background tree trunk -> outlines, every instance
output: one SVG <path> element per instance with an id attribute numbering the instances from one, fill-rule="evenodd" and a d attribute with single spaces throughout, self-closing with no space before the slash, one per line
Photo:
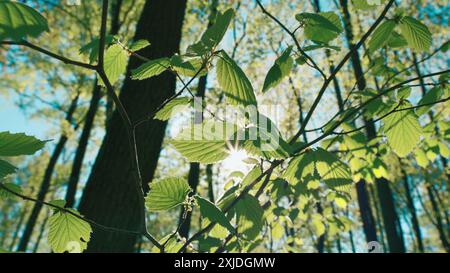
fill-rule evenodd
<path id="1" fill-rule="evenodd" d="M 377 189 L 379 201 L 380 201 L 384 225 L 386 232 L 390 252 L 405 252 L 404 242 L 400 230 L 400 223 L 395 207 L 389 183 L 386 179 L 380 178 L 375 181 Z M 353 51 L 351 58 L 351 62 L 353 66 L 354 73 L 357 83 L 358 89 L 361 91 L 365 90 L 367 86 L 362 67 L 358 51 Z M 351 17 L 348 8 L 348 0 L 340 0 L 340 2 L 344 16 L 345 30 L 350 49 L 354 48 L 353 39 L 353 34 L 351 22 Z M 373 120 L 369 119 L 370 120 L 364 120 L 368 139 L 370 140 L 376 137 L 376 132 Z"/>
<path id="2" fill-rule="evenodd" d="M 71 174 L 69 178 L 65 201 L 66 199 L 66 207 L 74 207 L 77 188 L 83 166 L 83 162 L 91 133 L 94 123 L 96 114 L 98 110 L 100 101 L 102 97 L 101 86 L 98 85 L 98 80 L 96 79 L 94 83 L 91 100 L 80 137 L 74 160 L 72 166 Z M 121 0 L 116 0 L 111 2 L 111 29 L 109 33 L 110 35 L 114 35 L 118 34 L 120 27 L 120 12 L 123 1 Z"/>
<path id="3" fill-rule="evenodd" d="M 126 131 L 119 114 L 115 111 L 108 126 L 107 131 L 81 200 L 79 208 L 80 212 L 87 217 L 105 225 L 131 230 L 138 230 L 140 213 L 135 186 L 131 157 Z M 179 51 L 182 26 L 186 4 L 186 0 L 148 0 L 145 4 L 140 18 L 137 24 L 134 40 L 147 39 L 153 44 L 149 47 L 141 50 L 141 54 L 151 59 L 170 56 Z M 127 76 L 120 94 L 120 98 L 132 121 L 141 118 L 154 110 L 166 99 L 174 93 L 176 86 L 176 77 L 168 71 L 156 77 L 140 81 L 130 79 L 131 70 L 137 68 L 142 62 L 132 57 L 127 68 Z M 136 130 L 136 135 L 143 181 L 144 191 L 148 191 L 148 184 L 153 178 L 159 156 L 167 122 L 153 120 L 144 124 Z M 88 245 L 88 252 L 134 252 L 137 236 L 94 229 L 91 240 Z"/>
<path id="4" fill-rule="evenodd" d="M 62 134 L 60 137 L 51 156 L 48 164 L 45 171 L 44 176 L 38 193 L 37 200 L 44 201 L 50 187 L 53 174 L 58 160 L 62 153 L 66 143 L 68 139 L 66 135 Z M 27 222 L 24 232 L 21 237 L 17 251 L 25 252 L 27 250 L 27 246 L 30 240 L 41 210 L 43 206 L 42 203 L 35 203 L 32 210 Z M 73 115 L 77 107 L 79 97 L 78 93 L 75 98 L 72 100 L 68 110 L 66 116 L 65 120 L 72 124 L 73 122 Z"/>

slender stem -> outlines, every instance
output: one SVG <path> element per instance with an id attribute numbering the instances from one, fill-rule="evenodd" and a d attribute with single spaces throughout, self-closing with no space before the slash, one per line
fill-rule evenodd
<path id="1" fill-rule="evenodd" d="M 0 45 L 13 45 L 24 46 L 32 49 L 42 53 L 60 61 L 64 62 L 63 63 L 77 66 L 92 70 L 96 70 L 96 66 L 89 64 L 73 60 L 57 54 L 52 52 L 48 50 L 33 44 L 25 40 L 23 40 L 18 42 L 14 41 L 0 41 Z"/>
<path id="2" fill-rule="evenodd" d="M 32 201 L 32 202 L 48 206 L 59 210 L 72 215 L 77 218 L 86 222 L 98 228 L 106 231 L 117 232 L 132 234 L 141 234 L 141 232 L 137 231 L 125 230 L 123 229 L 106 226 L 98 223 L 81 215 L 76 213 L 72 210 L 71 209 L 63 208 L 45 201 L 39 200 L 35 198 L 24 195 L 20 193 L 14 191 L 8 188 L 1 183 L 0 184 L 0 188 L 5 191 L 22 199 L 28 201 Z"/>
<path id="3" fill-rule="evenodd" d="M 308 64 L 318 71 L 324 79 L 325 81 L 327 80 L 327 76 L 326 75 L 323 71 L 316 63 L 302 48 L 298 41 L 298 40 L 295 35 L 295 29 L 294 31 L 290 31 L 280 20 L 267 11 L 259 0 L 255 0 L 257 4 L 260 8 L 264 14 L 265 14 L 274 21 L 291 37 L 295 44 L 298 51 L 305 57 L 306 57 L 309 62 Z"/>
<path id="4" fill-rule="evenodd" d="M 357 50 L 361 47 L 370 36 L 377 27 L 383 20 L 388 11 L 395 1 L 396 0 L 390 0 L 386 6 L 381 14 L 375 22 L 363 36 L 359 42 L 351 49 L 337 66 L 328 79 L 324 83 L 310 109 L 306 116 L 304 121 L 300 129 L 296 135 L 292 138 L 291 143 L 296 141 L 303 132 L 312 116 L 322 97 L 329 85 L 348 60 L 349 60 L 356 50 Z"/>

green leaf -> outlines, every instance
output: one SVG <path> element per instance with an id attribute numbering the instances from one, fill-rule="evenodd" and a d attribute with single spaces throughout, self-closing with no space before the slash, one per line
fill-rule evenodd
<path id="1" fill-rule="evenodd" d="M 235 132 L 235 126 L 230 123 L 207 121 L 201 124 L 192 124 L 188 127 L 184 129 L 172 140 L 170 142 L 175 148 L 179 152 L 190 162 L 198 162 L 204 164 L 212 164 L 223 160 L 228 157 L 229 153 L 227 142 L 231 139 Z"/>
<path id="2" fill-rule="evenodd" d="M 428 166 L 429 162 L 429 161 L 426 154 L 423 150 L 424 149 L 416 148 L 414 152 L 414 156 L 418 165 L 423 168 L 425 168 Z"/>
<path id="3" fill-rule="evenodd" d="M 151 44 L 148 40 L 142 39 L 141 39 L 132 43 L 132 44 L 129 48 L 131 51 L 136 52 L 142 49 L 151 45 Z"/>
<path id="4" fill-rule="evenodd" d="M 223 13 L 218 12 L 216 16 L 215 23 L 205 31 L 201 38 L 201 40 L 192 45 L 187 48 L 187 54 L 193 56 L 201 56 L 209 52 L 220 43 L 224 36 L 227 30 L 232 18 L 234 17 L 234 13 L 233 9 L 229 9 Z"/>
<path id="5" fill-rule="evenodd" d="M 384 0 L 352 0 L 353 6 L 354 8 L 362 10 L 371 10 L 384 3 L 386 1 Z"/>
<path id="6" fill-rule="evenodd" d="M 395 31 L 393 31 L 390 36 L 387 42 L 387 46 L 388 46 L 391 48 L 399 48 L 404 47 L 408 45 L 408 43 L 403 36 Z"/>
<path id="7" fill-rule="evenodd" d="M 198 71 L 202 68 L 203 62 L 204 61 L 200 58 L 190 58 L 186 60 L 185 60 L 179 55 L 174 55 L 171 59 L 171 65 L 174 70 L 179 74 L 188 77 L 201 76 L 205 75 L 207 71 L 203 68 L 200 72 Z"/>
<path id="8" fill-rule="evenodd" d="M 97 37 L 92 40 L 92 41 L 80 48 L 79 53 L 82 54 L 88 54 L 89 52 L 89 59 L 90 63 L 94 63 L 97 60 L 99 51 L 99 38 Z M 111 45 L 117 37 L 114 35 L 106 35 L 105 38 L 105 45 L 106 47 Z"/>
<path id="9" fill-rule="evenodd" d="M 401 19 L 400 25 L 401 33 L 408 43 L 409 47 L 418 50 L 426 51 L 430 48 L 432 41 L 432 35 L 427 26 L 422 23 L 414 18 L 407 16 Z"/>
<path id="10" fill-rule="evenodd" d="M 172 236 L 172 232 L 159 240 L 160 245 L 166 244 L 164 248 L 164 253 L 176 253 L 183 247 L 184 243 L 181 239 L 180 241 L 177 236 Z M 157 253 L 161 250 L 155 246 L 151 249 L 153 253 Z"/>
<path id="11" fill-rule="evenodd" d="M 323 224 L 322 217 L 320 214 L 314 214 L 313 213 L 311 222 L 313 226 L 313 230 L 314 234 L 318 237 L 324 234 L 326 229 L 325 225 Z"/>
<path id="12" fill-rule="evenodd" d="M 347 192 L 350 191 L 353 181 L 351 175 L 350 168 L 335 155 L 325 150 L 319 148 L 315 151 L 316 163 L 316 168 L 322 179 L 329 188 L 339 191 Z"/>
<path id="13" fill-rule="evenodd" d="M 0 41 L 8 38 L 14 40 L 19 40 L 28 36 L 37 37 L 43 32 L 49 30 L 48 27 L 47 21 L 39 12 L 28 6 L 15 1 L 0 1 Z"/>
<path id="14" fill-rule="evenodd" d="M 373 32 L 371 40 L 369 42 L 369 53 L 372 53 L 381 48 L 387 43 L 396 25 L 395 21 L 393 20 L 387 20 L 377 27 L 375 31 Z"/>
<path id="15" fill-rule="evenodd" d="M 128 61 L 128 54 L 119 44 L 114 44 L 107 49 L 104 56 L 104 71 L 112 86 L 116 83 L 120 76 L 124 74 L 125 72 Z M 99 83 L 103 84 L 100 78 Z"/>
<path id="16" fill-rule="evenodd" d="M 271 129 L 260 127 L 248 127 L 246 131 L 254 129 L 257 133 L 256 134 L 256 138 L 247 138 L 248 140 L 243 141 L 242 147 L 247 151 L 247 153 L 254 156 L 263 157 L 269 160 L 274 159 L 284 159 L 289 157 L 291 151 L 291 147 L 289 145 L 282 137 L 276 126 Z"/>
<path id="17" fill-rule="evenodd" d="M 234 17 L 234 12 L 232 8 L 230 8 L 222 14 L 221 12 L 218 12 L 216 17 L 215 22 L 212 26 L 205 31 L 200 40 L 210 48 L 212 48 L 219 44 L 223 38 L 233 17 Z"/>
<path id="18" fill-rule="evenodd" d="M 289 163 L 282 177 L 290 183 L 294 185 L 308 177 L 309 178 L 315 175 L 315 170 L 314 155 L 311 150 L 293 158 Z"/>
<path id="19" fill-rule="evenodd" d="M 67 212 L 62 211 L 58 211 L 49 218 L 49 226 L 48 241 L 53 251 L 57 253 L 69 252 L 72 253 L 80 253 L 85 250 L 90 239 L 90 235 L 92 231 L 90 224 Z M 75 214 L 80 215 L 76 210 L 68 209 Z"/>
<path id="20" fill-rule="evenodd" d="M 203 219 L 207 220 L 209 223 L 213 222 L 217 223 L 226 228 L 232 233 L 234 233 L 234 227 L 232 226 L 227 218 L 220 208 L 219 209 L 216 205 L 205 199 L 199 196 L 195 196 L 197 202 L 200 208 L 200 212 Z"/>
<path id="21" fill-rule="evenodd" d="M 440 100 L 443 94 L 443 90 L 440 86 L 436 86 L 427 92 L 422 98 L 417 105 L 425 105 L 427 106 L 424 106 L 417 108 L 416 112 L 419 116 L 424 114 L 428 112 L 433 106 L 432 102 L 433 103 Z M 429 105 L 426 104 L 431 104 Z"/>
<path id="22" fill-rule="evenodd" d="M 175 177 L 171 177 L 160 180 L 156 182 L 150 182 L 150 191 L 145 200 L 146 206 L 149 211 L 161 211 L 168 210 L 172 208 L 176 207 L 184 203 L 188 194 L 191 190 L 188 183 L 185 179 Z"/>
<path id="23" fill-rule="evenodd" d="M 16 184 L 12 183 L 2 183 L 1 185 L 7 189 L 10 190 L 8 191 L 0 187 L 0 197 L 3 199 L 12 199 L 16 197 L 15 195 L 10 192 L 8 192 L 11 191 L 18 194 L 22 194 L 22 190 L 20 186 Z M 1 160 L 0 163 L 1 165 Z"/>
<path id="24" fill-rule="evenodd" d="M 141 80 L 156 76 L 162 73 L 168 69 L 170 68 L 170 59 L 165 57 L 149 61 L 140 66 L 132 71 L 132 73 L 131 78 L 135 80 Z"/>
<path id="25" fill-rule="evenodd" d="M 237 229 L 238 234 L 243 234 L 247 239 L 252 240 L 256 238 L 261 231 L 263 226 L 263 214 L 264 212 L 258 201 L 253 195 L 245 194 L 237 203 L 235 206 L 236 215 Z"/>
<path id="26" fill-rule="evenodd" d="M 154 119 L 157 119 L 162 121 L 166 121 L 173 117 L 176 113 L 183 112 L 188 109 L 192 102 L 191 98 L 186 97 L 182 97 L 180 98 L 176 98 L 170 101 L 161 109 L 156 113 Z"/>
<path id="27" fill-rule="evenodd" d="M 0 159 L 0 179 L 1 179 L 7 176 L 16 172 L 17 168 L 9 163 L 10 162 L 5 161 Z"/>
<path id="28" fill-rule="evenodd" d="M 320 148 L 315 149 L 305 153 L 292 159 L 284 173 L 283 176 L 288 182 L 295 184 L 301 181 L 308 182 L 312 180 L 316 180 L 316 174 L 319 175 L 323 182 L 331 189 L 339 191 L 348 192 L 352 183 L 350 168 L 343 162 L 338 159 L 335 155 Z"/>
<path id="29" fill-rule="evenodd" d="M 293 60 L 291 56 L 292 47 L 288 47 L 283 53 L 280 57 L 278 57 L 274 64 L 270 69 L 265 79 L 262 92 L 265 92 L 272 88 L 276 87 L 284 78 L 288 76 L 292 68 L 293 64 Z"/>
<path id="30" fill-rule="evenodd" d="M 15 133 L 15 134 L 8 132 L 0 132 L 0 156 L 13 156 L 26 155 L 30 155 L 34 154 L 38 150 L 42 149 L 46 142 L 39 140 L 32 136 L 28 136 L 22 133 Z"/>
<path id="31" fill-rule="evenodd" d="M 401 107 L 398 108 L 396 112 L 392 113 L 383 119 L 384 123 L 384 131 L 387 138 L 388 143 L 397 155 L 401 157 L 406 157 L 414 148 L 419 141 L 422 129 L 418 121 L 418 118 L 415 113 L 411 110 L 397 111 L 411 106 L 409 103 L 404 103 Z"/>
<path id="32" fill-rule="evenodd" d="M 302 13 L 296 15 L 296 19 L 302 22 L 306 23 L 304 30 L 305 36 L 309 39 L 313 41 L 323 43 L 327 43 L 335 39 L 343 30 L 340 18 L 336 13 L 332 12 L 322 12 L 320 13 Z"/>
<path id="33" fill-rule="evenodd" d="M 257 166 L 255 166 L 244 178 L 241 183 L 243 187 L 247 186 L 253 182 L 262 174 L 261 167 Z"/>
<path id="34" fill-rule="evenodd" d="M 244 72 L 241 69 L 226 53 L 222 51 L 217 62 L 217 78 L 220 85 L 227 97 L 229 102 L 234 105 L 257 105 L 256 98 L 251 84 Z"/>
<path id="35" fill-rule="evenodd" d="M 346 199 L 342 197 L 336 197 L 334 201 L 335 201 L 336 205 L 340 208 L 345 209 L 347 207 L 347 203 L 348 204 Z"/>
<path id="36" fill-rule="evenodd" d="M 51 204 L 56 206 L 60 208 L 64 208 L 66 204 L 66 201 L 61 199 L 56 199 L 58 200 L 53 200 L 49 202 Z"/>

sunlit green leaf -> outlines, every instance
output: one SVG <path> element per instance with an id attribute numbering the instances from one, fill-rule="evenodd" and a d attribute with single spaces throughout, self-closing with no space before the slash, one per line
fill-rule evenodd
<path id="1" fill-rule="evenodd" d="M 90 239 L 90 235 L 92 231 L 90 224 L 67 212 L 62 211 L 58 211 L 48 219 L 49 225 L 48 242 L 54 252 L 59 253 L 67 252 L 74 253 L 80 253 L 85 250 Z M 75 214 L 80 215 L 76 210 L 68 209 Z"/>
<path id="2" fill-rule="evenodd" d="M 129 49 L 134 52 L 138 51 L 151 45 L 151 44 L 148 40 L 142 39 L 141 39 L 132 43 Z"/>
<path id="3" fill-rule="evenodd" d="M 247 77 L 240 67 L 224 52 L 222 52 L 217 62 L 216 68 L 217 74 L 217 78 L 220 85 L 227 97 L 229 102 L 234 105 L 255 105 L 257 104 L 255 95 L 251 84 Z"/>
<path id="4" fill-rule="evenodd" d="M 186 97 L 182 97 L 180 98 L 176 98 L 167 103 L 163 108 L 156 113 L 154 118 L 163 121 L 169 120 L 172 117 L 177 113 L 185 111 L 190 105 L 192 101 L 190 98 Z"/>
<path id="5" fill-rule="evenodd" d="M 160 74 L 170 68 L 170 59 L 168 58 L 160 58 L 158 59 L 152 60 L 145 63 L 132 71 L 131 78 L 135 80 L 143 80 Z"/>
<path id="6" fill-rule="evenodd" d="M 401 32 L 403 36 L 407 41 L 409 46 L 410 47 L 417 50 L 427 51 L 430 47 L 432 42 L 432 35 L 427 26 L 422 23 L 416 19 L 409 16 L 405 16 L 407 17 L 402 18 L 400 25 Z"/>
<path id="7" fill-rule="evenodd" d="M 171 209 L 180 205 L 185 201 L 188 194 L 191 190 L 186 180 L 181 178 L 175 177 L 170 177 L 172 178 L 167 178 L 157 181 L 149 183 L 150 189 L 149 194 L 146 196 L 145 201 L 146 206 L 149 211 L 162 211 Z"/>
<path id="8" fill-rule="evenodd" d="M 108 79 L 112 85 L 116 83 L 120 76 L 124 74 L 125 72 L 128 61 L 128 54 L 119 44 L 114 44 L 107 49 L 104 56 L 104 70 L 106 75 Z"/>
<path id="9" fill-rule="evenodd" d="M 225 159 L 229 155 L 229 151 L 227 143 L 231 139 L 235 132 L 235 126 L 230 123 L 218 122 L 210 121 L 212 122 L 205 122 L 201 124 L 192 124 L 188 127 L 184 129 L 172 140 L 170 142 L 175 148 L 179 152 L 190 162 L 198 162 L 204 164 L 210 164 L 218 162 Z"/>
<path id="10" fill-rule="evenodd" d="M 288 47 L 281 56 L 277 58 L 274 64 L 270 69 L 267 74 L 265 79 L 262 92 L 265 92 L 274 87 L 278 85 L 284 78 L 288 76 L 292 68 L 293 64 L 293 60 L 291 56 L 292 47 Z"/>
<path id="11" fill-rule="evenodd" d="M 396 25 L 395 21 L 393 20 L 387 20 L 377 27 L 375 31 L 373 32 L 371 40 L 369 42 L 369 52 L 372 53 L 381 48 L 387 43 Z"/>
<path id="12" fill-rule="evenodd" d="M 237 203 L 235 207 L 236 214 L 237 218 L 237 223 L 238 227 L 237 230 L 239 234 L 243 234 L 246 238 L 251 240 L 256 238 L 257 235 L 261 232 L 263 224 L 263 210 L 260 205 L 258 200 L 253 196 L 246 193 Z"/>
<path id="13" fill-rule="evenodd" d="M 214 222 L 215 222 L 228 229 L 230 233 L 234 233 L 234 229 L 225 215 L 220 208 L 219 208 L 214 204 L 207 200 L 199 196 L 195 196 L 195 197 L 200 208 L 200 211 L 202 218 L 206 219 L 209 223 Z"/>
<path id="14" fill-rule="evenodd" d="M 393 113 L 389 115 L 383 119 L 384 125 L 384 131 L 387 138 L 388 143 L 397 155 L 401 157 L 406 157 L 412 150 L 416 145 L 420 139 L 422 129 L 418 121 L 418 118 L 415 113 L 411 110 L 405 110 L 401 111 L 402 108 L 410 107 L 410 103 L 405 103 L 400 107 L 396 110 L 401 110 Z"/>

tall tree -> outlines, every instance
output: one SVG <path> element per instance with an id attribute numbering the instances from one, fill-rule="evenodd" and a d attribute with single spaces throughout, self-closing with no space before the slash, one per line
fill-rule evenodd
<path id="1" fill-rule="evenodd" d="M 78 184 L 83 166 L 83 162 L 89 142 L 90 135 L 93 128 L 96 114 L 98 110 L 102 94 L 101 86 L 99 85 L 97 80 L 95 80 L 90 102 L 81 134 L 79 140 L 72 167 L 65 198 L 67 207 L 73 207 L 75 204 L 75 200 Z M 120 27 L 120 12 L 123 1 L 121 0 L 116 0 L 111 2 L 111 14 L 110 35 L 114 35 L 118 34 Z"/>
<path id="2" fill-rule="evenodd" d="M 200 176 L 200 163 L 194 162 L 190 164 L 190 168 L 188 178 L 188 183 L 195 193 L 199 184 Z M 181 209 L 180 218 L 179 220 L 180 224 L 179 232 L 180 236 L 184 237 L 188 237 L 191 224 L 191 218 L 192 216 L 190 212 L 185 213 L 184 209 Z M 206 74 L 199 78 L 197 92 L 195 96 L 198 101 L 203 105 L 207 83 L 207 79 L 208 75 Z M 208 28 L 212 26 L 217 12 L 217 0 L 213 0 L 210 7 L 210 11 L 211 13 L 209 17 Z M 195 122 L 201 123 L 203 120 L 203 109 L 201 109 L 201 112 L 195 112 Z M 208 187 L 212 187 L 209 184 Z M 211 192 L 210 197 L 211 199 Z"/>
<path id="3" fill-rule="evenodd" d="M 40 186 L 38 194 L 37 199 L 41 201 L 44 201 L 47 194 L 51 185 L 52 177 L 57 163 L 69 138 L 63 133 L 60 137 L 56 145 L 50 158 L 43 177 L 42 182 Z M 43 203 L 35 203 L 32 210 L 30 215 L 27 221 L 25 229 L 21 237 L 20 242 L 18 247 L 18 251 L 26 251 L 39 216 L 39 214 L 43 206 Z M 73 116 L 77 107 L 79 98 L 79 92 L 72 100 L 66 114 L 65 120 L 70 124 L 74 124 L 73 120 Z"/>
<path id="4" fill-rule="evenodd" d="M 409 182 L 409 178 L 405 171 L 403 170 L 402 169 L 403 177 L 403 182 L 405 190 L 405 194 L 407 199 L 407 204 L 409 211 L 411 215 L 411 220 L 414 232 L 414 234 L 416 238 L 418 248 L 420 252 L 424 252 L 424 248 L 422 236 L 422 232 L 420 226 L 417 215 L 417 212 L 414 204 L 414 200 L 412 196 L 410 187 Z"/>
<path id="5" fill-rule="evenodd" d="M 356 187 L 357 199 L 359 207 L 361 219 L 363 224 L 363 229 L 367 242 L 375 241 L 379 240 L 377 238 L 375 221 L 370 203 L 370 199 L 367 188 L 366 181 L 362 179 L 356 183 Z M 340 86 L 338 78 L 334 76 L 333 83 L 338 106 L 340 112 L 344 111 L 344 105 Z M 320 0 L 315 0 L 314 3 L 316 11 L 319 12 L 321 11 Z M 335 70 L 334 66 L 331 62 L 329 69 L 331 73 Z M 329 60 L 330 57 L 330 52 L 327 48 L 326 55 Z"/>
<path id="6" fill-rule="evenodd" d="M 377 178 L 375 183 L 377 188 L 378 196 L 379 201 L 380 201 L 384 225 L 386 232 L 390 252 L 405 252 L 405 248 L 403 238 L 401 232 L 400 220 L 395 209 L 394 201 L 389 183 L 385 178 Z M 367 85 L 362 66 L 358 51 L 354 49 L 352 52 L 351 61 L 358 89 L 362 91 L 366 89 Z M 354 48 L 353 37 L 354 37 L 351 22 L 351 16 L 348 7 L 348 0 L 339 0 L 344 17 L 345 31 L 348 43 L 350 48 Z M 371 140 L 376 137 L 376 131 L 374 123 L 372 119 L 366 120 L 365 118 L 366 131 L 368 139 Z"/>
<path id="7" fill-rule="evenodd" d="M 108 126 L 106 134 L 87 183 L 79 207 L 80 213 L 100 223 L 110 226 L 131 230 L 138 230 L 140 213 L 133 172 L 131 152 L 128 143 L 127 133 L 118 112 L 115 111 Z M 142 50 L 142 55 L 152 59 L 171 56 L 179 50 L 182 26 L 186 4 L 186 0 L 147 0 L 137 24 L 134 40 L 147 39 L 152 43 L 151 47 Z M 142 61 L 131 58 L 127 68 L 126 79 L 120 93 L 120 99 L 132 120 L 136 120 L 145 116 L 157 108 L 160 104 L 174 93 L 176 86 L 176 78 L 171 72 L 166 72 L 156 77 L 141 81 L 135 81 L 130 79 L 131 71 L 139 66 Z M 149 190 L 148 184 L 153 178 L 159 156 L 167 122 L 152 120 L 137 128 L 136 137 L 138 148 L 138 154 L 145 192 Z M 91 241 L 88 246 L 88 252 L 134 252 L 137 236 L 128 234 L 108 232 L 94 228 Z"/>

